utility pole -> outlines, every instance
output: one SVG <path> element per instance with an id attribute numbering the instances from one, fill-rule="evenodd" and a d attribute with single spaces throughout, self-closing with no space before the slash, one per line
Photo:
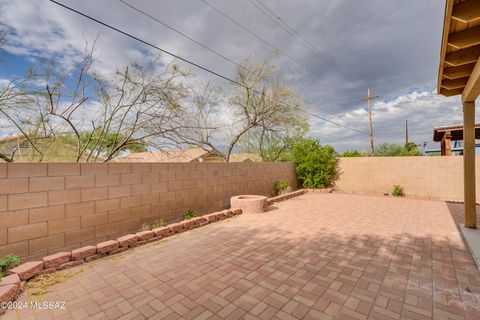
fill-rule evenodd
<path id="1" fill-rule="evenodd" d="M 405 134 L 406 134 L 405 139 L 405 145 L 407 145 L 409 141 L 408 130 L 408 120 L 405 120 L 405 127 L 406 125 Z"/>
<path id="2" fill-rule="evenodd" d="M 370 134 L 370 139 L 371 155 L 373 158 L 374 154 L 374 148 L 373 133 L 372 114 L 372 101 L 375 99 L 379 98 L 379 96 L 373 96 L 372 97 L 370 88 L 368 88 L 368 93 L 367 98 L 362 99 L 362 101 L 367 101 L 368 103 L 369 122 Z"/>

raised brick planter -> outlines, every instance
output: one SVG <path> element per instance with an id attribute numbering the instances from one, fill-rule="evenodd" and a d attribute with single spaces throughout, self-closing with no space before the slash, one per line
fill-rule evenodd
<path id="1" fill-rule="evenodd" d="M 239 208 L 245 213 L 261 213 L 265 211 L 267 206 L 267 197 L 263 196 L 253 195 L 242 195 L 238 196 L 231 197 L 230 202 L 232 208 Z M 225 215 L 228 216 L 228 214 Z"/>

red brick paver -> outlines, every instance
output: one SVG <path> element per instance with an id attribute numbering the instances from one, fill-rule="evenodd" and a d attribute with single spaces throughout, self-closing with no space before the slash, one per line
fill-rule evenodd
<path id="1" fill-rule="evenodd" d="M 69 272 L 83 271 L 64 283 L 54 286 L 51 292 L 41 297 L 41 301 L 66 301 L 66 310 L 35 310 L 7 311 L 6 319 L 234 319 L 480 319 L 480 276 L 456 226 L 461 220 L 461 205 L 435 201 L 373 197 L 339 194 L 319 194 L 313 193 L 276 204 L 267 213 L 252 215 L 247 214 L 200 228 L 114 256 L 73 268 Z M 18 300 L 27 302 L 30 298 L 27 291 Z"/>

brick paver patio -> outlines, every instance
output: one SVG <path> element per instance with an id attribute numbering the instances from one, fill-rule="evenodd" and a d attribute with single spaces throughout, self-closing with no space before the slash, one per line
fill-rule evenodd
<path id="1" fill-rule="evenodd" d="M 480 273 L 476 268 L 456 226 L 461 219 L 461 205 L 436 201 L 388 198 L 340 194 L 315 194 L 306 195 L 276 204 L 277 209 L 258 215 L 244 215 L 181 234 L 163 241 L 134 249 L 119 255 L 70 269 L 67 272 L 82 271 L 64 283 L 54 286 L 51 292 L 42 297 L 42 301 L 66 301 L 66 310 L 27 310 L 6 312 L 5 319 L 190 319 L 473 319 L 480 319 Z M 29 299 L 27 290 L 18 300 L 25 301 Z"/>

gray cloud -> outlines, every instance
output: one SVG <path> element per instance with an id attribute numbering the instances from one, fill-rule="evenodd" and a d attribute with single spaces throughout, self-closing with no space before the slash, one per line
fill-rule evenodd
<path id="1" fill-rule="evenodd" d="M 412 137 L 418 142 L 431 141 L 431 126 L 461 121 L 459 98 L 444 99 L 431 93 L 435 87 L 440 48 L 444 3 L 437 0 L 366 0 L 362 1 L 344 0 L 306 0 L 298 1 L 276 0 L 261 0 L 264 4 L 277 13 L 285 21 L 341 67 L 341 75 L 324 61 L 300 44 L 246 0 L 236 1 L 206 0 L 305 65 L 304 77 L 298 78 L 299 67 L 284 55 L 276 59 L 281 71 L 290 84 L 316 106 L 305 106 L 309 111 L 364 131 L 368 130 L 367 114 L 360 110 L 366 106 L 360 101 L 369 87 L 382 97 L 375 106 L 375 125 L 378 141 L 390 141 L 401 142 L 404 120 L 409 118 Z M 132 60 L 140 61 L 155 56 L 156 52 L 54 5 L 45 0 L 8 1 L 0 0 L 0 22 L 10 30 L 7 50 L 14 53 L 40 57 L 57 56 L 66 63 L 70 63 L 81 53 L 86 39 L 92 41 L 100 33 L 97 47 L 98 62 L 95 67 L 102 72 L 112 72 L 114 68 L 127 64 Z M 127 0 L 136 6 L 236 61 L 245 58 L 261 58 L 272 49 L 223 17 L 199 0 L 179 1 L 137 1 Z M 228 76 L 233 75 L 233 66 L 200 47 L 116 1 L 70 1 L 62 2 L 130 32 L 140 37 Z M 312 118 L 312 133 L 324 143 L 330 143 L 341 150 L 367 147 L 369 138 Z M 194 72 L 204 79 L 211 79 L 210 75 L 192 68 Z M 164 55 L 164 63 L 171 59 Z"/>

